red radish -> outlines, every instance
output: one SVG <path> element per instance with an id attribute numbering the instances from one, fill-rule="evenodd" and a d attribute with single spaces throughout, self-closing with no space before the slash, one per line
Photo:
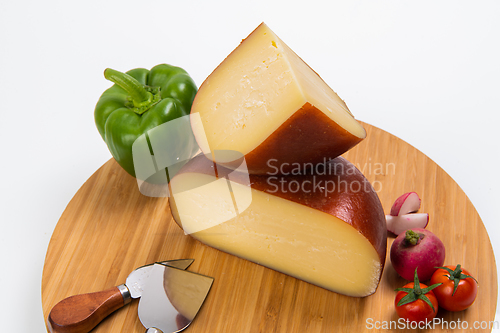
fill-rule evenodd
<path id="1" fill-rule="evenodd" d="M 409 229 L 416 228 L 425 228 L 429 221 L 429 214 L 425 213 L 416 213 L 412 214 L 407 214 L 398 216 L 386 215 L 387 230 L 397 235 Z"/>
<path id="2" fill-rule="evenodd" d="M 416 269 L 418 266 L 418 277 L 420 281 L 426 281 L 430 279 L 435 270 L 443 265 L 445 257 L 445 247 L 441 240 L 434 234 L 426 229 L 418 228 L 414 228 L 398 235 L 391 246 L 390 257 L 392 265 L 398 274 L 406 280 L 412 280 Z"/>
<path id="3" fill-rule="evenodd" d="M 404 194 L 397 198 L 392 207 L 390 213 L 390 215 L 394 216 L 398 216 L 416 212 L 420 207 L 421 200 L 416 192 L 409 192 Z"/>

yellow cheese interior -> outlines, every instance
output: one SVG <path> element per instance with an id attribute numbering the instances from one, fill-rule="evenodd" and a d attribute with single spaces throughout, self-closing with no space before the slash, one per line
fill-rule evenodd
<path id="1" fill-rule="evenodd" d="M 343 100 L 301 59 L 263 23 L 229 55 L 207 79 L 200 89 L 193 105 L 192 113 L 200 113 L 202 121 L 193 125 L 194 131 L 198 138 L 204 129 L 209 147 L 202 145 L 202 149 L 205 153 L 219 149 L 236 150 L 246 154 L 254 149 L 275 131 L 284 122 L 307 102 L 315 106 L 345 129 L 357 137 L 364 138 L 365 132 L 361 125 L 354 119 Z"/>
<path id="2" fill-rule="evenodd" d="M 251 189 L 251 201 L 246 209 L 238 209 L 240 199 L 249 188 L 237 183 L 229 182 L 233 193 L 229 193 L 227 180 L 203 174 L 185 173 L 174 178 L 171 183 L 173 196 L 171 206 L 174 217 L 181 224 L 184 231 L 205 244 L 295 277 L 332 291 L 351 296 L 366 296 L 372 294 L 378 285 L 381 267 L 379 256 L 369 241 L 350 225 L 335 217 L 320 211 L 275 196 L 267 193 Z"/>

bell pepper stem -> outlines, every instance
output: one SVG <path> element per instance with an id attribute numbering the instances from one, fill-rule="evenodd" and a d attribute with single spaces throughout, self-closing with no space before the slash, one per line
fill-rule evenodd
<path id="1" fill-rule="evenodd" d="M 113 82 L 119 86 L 127 92 L 131 98 L 134 106 L 139 108 L 147 104 L 151 103 L 153 96 L 150 92 L 146 90 L 144 86 L 131 76 L 125 73 L 124 73 L 108 68 L 104 72 L 105 78 Z"/>

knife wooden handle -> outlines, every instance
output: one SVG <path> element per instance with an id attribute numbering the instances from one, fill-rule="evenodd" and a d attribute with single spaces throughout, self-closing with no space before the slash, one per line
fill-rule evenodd
<path id="1" fill-rule="evenodd" d="M 48 330 L 52 333 L 86 333 L 91 330 L 105 318 L 112 313 L 126 304 L 119 287 L 114 287 L 107 290 L 96 292 L 71 296 L 62 300 L 54 306 L 49 314 L 47 321 Z"/>

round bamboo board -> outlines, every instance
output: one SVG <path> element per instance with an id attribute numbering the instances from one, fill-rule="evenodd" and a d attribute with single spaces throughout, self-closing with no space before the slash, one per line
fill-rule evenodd
<path id="1" fill-rule="evenodd" d="M 150 198 L 140 194 L 135 179 L 125 173 L 112 158 L 93 174 L 76 194 L 63 213 L 54 231 L 47 251 L 42 280 L 42 302 L 45 319 L 54 305 L 67 296 L 102 290 L 124 283 L 127 276 L 135 268 L 152 262 L 181 258 L 195 258 L 194 264 L 188 270 L 215 277 L 214 284 L 201 310 L 187 331 L 192 332 L 288 332 L 416 332 L 412 329 L 401 329 L 394 308 L 395 288 L 403 286 L 407 282 L 397 275 L 388 259 L 378 290 L 374 295 L 364 298 L 353 298 L 337 294 L 206 246 L 187 235 L 176 225 L 171 216 L 167 198 Z M 429 229 L 443 241 L 447 250 L 445 264 L 462 264 L 479 282 L 479 291 L 476 301 L 468 310 L 454 313 L 440 309 L 438 316 L 442 323 L 432 328 L 438 332 L 455 327 L 454 332 L 491 332 L 490 323 L 494 318 L 497 301 L 497 277 L 493 250 L 485 228 L 477 212 L 465 194 L 449 175 L 422 153 L 405 142 L 378 128 L 364 124 L 368 137 L 344 156 L 362 171 L 378 193 L 386 214 L 399 195 L 409 191 L 416 191 L 422 198 L 421 212 L 430 213 Z M 137 300 L 104 319 L 92 332 L 145 332 L 137 316 Z M 388 236 L 388 250 L 395 237 Z M 482 325 L 483 329 L 473 329 L 473 325 Z"/>

